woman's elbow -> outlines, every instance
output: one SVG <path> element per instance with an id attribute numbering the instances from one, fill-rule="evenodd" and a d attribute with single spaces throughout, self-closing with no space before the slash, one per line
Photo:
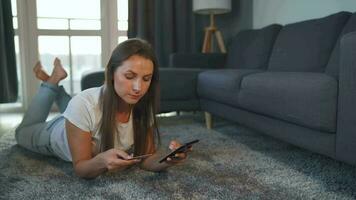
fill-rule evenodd
<path id="1" fill-rule="evenodd" d="M 75 175 L 80 178 L 87 179 L 93 179 L 97 177 L 99 175 L 93 175 L 85 173 L 83 173 L 80 171 L 75 170 Z"/>
<path id="2" fill-rule="evenodd" d="M 75 175 L 80 178 L 87 179 L 92 179 L 96 178 L 99 174 L 92 174 L 84 171 L 81 167 L 77 165 L 73 165 Z"/>

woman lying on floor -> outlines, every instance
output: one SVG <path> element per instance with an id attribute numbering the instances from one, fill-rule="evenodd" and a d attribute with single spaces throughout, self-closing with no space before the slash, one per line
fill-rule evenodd
<path id="1" fill-rule="evenodd" d="M 47 155 L 54 155 L 64 160 L 73 162 L 75 172 L 78 176 L 88 178 L 95 177 L 107 171 L 122 170 L 135 164 L 140 164 L 141 168 L 152 171 L 161 171 L 168 167 L 182 162 L 187 157 L 186 153 L 180 153 L 162 163 L 158 162 L 161 157 L 156 151 L 159 135 L 154 114 L 155 108 L 155 97 L 158 80 L 158 68 L 153 50 L 147 42 L 139 39 L 130 39 L 118 45 L 112 54 L 105 71 L 105 82 L 103 86 L 89 89 L 81 92 L 71 99 L 59 82 L 67 77 L 67 74 L 58 58 L 55 59 L 53 72 L 49 77 L 38 62 L 34 68 L 34 72 L 37 78 L 43 81 L 37 94 L 34 98 L 16 132 L 16 139 L 18 144 L 32 151 Z M 51 107 L 55 101 L 62 115 L 46 122 Z M 153 154 L 145 159 L 131 159 L 133 155 Z M 171 141 L 169 147 L 172 151 L 181 145 L 176 141 Z"/>

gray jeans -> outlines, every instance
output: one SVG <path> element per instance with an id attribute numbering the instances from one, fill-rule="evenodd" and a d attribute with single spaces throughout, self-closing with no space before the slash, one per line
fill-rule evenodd
<path id="1" fill-rule="evenodd" d="M 46 122 L 48 116 L 53 103 L 55 102 L 58 106 L 58 108 L 62 114 L 65 110 L 71 97 L 64 90 L 63 86 L 59 86 L 45 82 L 41 84 L 41 85 L 37 93 L 33 99 L 20 124 L 16 129 L 15 137 L 18 144 L 23 147 L 34 152 L 40 153 L 46 155 L 54 155 L 52 149 L 50 145 L 50 137 L 52 130 L 51 128 L 57 120 L 64 120 L 64 118 L 60 116 Z"/>

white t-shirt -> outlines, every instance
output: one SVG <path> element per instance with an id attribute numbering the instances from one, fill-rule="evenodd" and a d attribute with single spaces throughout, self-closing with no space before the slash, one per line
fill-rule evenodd
<path id="1" fill-rule="evenodd" d="M 100 108 L 99 102 L 99 98 L 102 87 L 95 87 L 83 91 L 79 93 L 71 99 L 64 113 L 63 114 L 64 118 L 71 122 L 74 125 L 84 131 L 90 132 L 92 136 L 92 141 L 93 139 L 97 145 L 95 147 L 99 147 L 100 140 L 99 127 L 100 120 L 102 116 L 102 112 Z M 54 125 L 57 126 L 62 126 L 61 131 L 56 131 L 51 134 L 51 144 L 52 148 L 56 154 L 64 160 L 69 161 L 73 161 L 70 153 L 65 130 L 64 125 L 64 119 Z M 114 136 L 114 148 L 119 149 L 126 151 L 126 150 L 130 149 L 134 142 L 133 137 L 133 133 L 132 114 L 131 112 L 129 120 L 127 123 L 118 123 L 117 129 L 119 134 Z"/>

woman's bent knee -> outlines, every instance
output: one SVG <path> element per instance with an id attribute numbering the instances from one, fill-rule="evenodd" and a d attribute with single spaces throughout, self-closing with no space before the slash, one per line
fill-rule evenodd
<path id="1" fill-rule="evenodd" d="M 31 146 L 31 138 L 29 138 L 29 134 L 26 134 L 27 131 L 24 129 L 27 129 L 21 126 L 20 126 L 15 129 L 15 137 L 17 144 L 25 148 L 29 148 L 27 147 Z"/>
<path id="2" fill-rule="evenodd" d="M 19 144 L 20 130 L 21 132 L 22 127 L 18 126 L 15 130 L 15 138 L 17 143 Z"/>
<path id="3" fill-rule="evenodd" d="M 53 155 L 53 152 L 50 146 L 49 136 L 44 132 L 42 132 L 42 128 L 40 127 L 44 127 L 40 124 L 36 125 L 27 127 L 20 126 L 15 129 L 15 138 L 17 142 L 17 144 L 24 148 L 34 152 L 39 153 L 45 155 Z"/>

